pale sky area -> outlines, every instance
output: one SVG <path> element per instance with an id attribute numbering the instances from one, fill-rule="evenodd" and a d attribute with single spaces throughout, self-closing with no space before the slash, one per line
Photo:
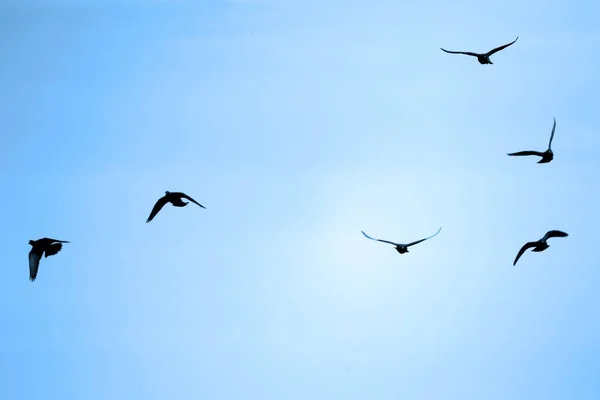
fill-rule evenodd
<path id="1" fill-rule="evenodd" d="M 2 276 L 0 280 L 0 398 L 9 400 L 202 399 L 548 400 L 552 399 L 600 399 L 600 256 L 598 252 L 600 144 L 598 113 L 600 28 L 597 21 L 600 6 L 594 1 L 318 1 L 314 0 L 176 1 L 108 1 L 8 0 L 0 4 L 0 181 L 2 185 Z M 68 240 L 59 254 L 41 260 L 37 281 L 29 282 L 28 241 L 45 237 Z M 166 206 L 150 224 L 144 223 L 155 202 L 166 190 L 185 192 L 208 208 Z M 520 247 L 552 229 L 567 231 L 570 237 L 549 239 L 550 248 L 540 253 L 526 252 L 515 267 L 511 264 Z M 546 149 L 554 116 L 557 122 L 551 164 L 537 164 L 537 157 L 507 157 L 506 152 Z M 492 56 L 493 65 L 480 65 L 474 57 L 446 54 L 439 49 L 485 52 L 520 36 L 515 44 Z M 361 233 L 405 243 L 434 234 L 441 225 L 441 233 L 400 256 L 392 246 L 366 239 Z"/>

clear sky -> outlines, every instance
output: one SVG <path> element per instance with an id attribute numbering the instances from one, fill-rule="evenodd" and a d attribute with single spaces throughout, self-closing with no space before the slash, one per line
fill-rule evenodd
<path id="1" fill-rule="evenodd" d="M 0 399 L 590 399 L 600 399 L 600 257 L 598 252 L 600 143 L 598 120 L 599 5 L 591 1 L 318 1 L 314 0 L 150 1 L 7 0 L 0 3 L 0 150 L 2 273 L 0 284 Z M 28 282 L 28 240 L 44 237 L 69 240 L 58 255 L 42 259 L 37 281 Z M 153 205 L 165 190 L 186 192 L 206 207 L 164 208 L 150 224 L 144 223 Z M 551 229 L 565 230 L 571 236 L 549 240 L 550 248 L 542 253 L 527 252 L 514 268 L 511 263 L 520 247 Z M 539 165 L 535 157 L 509 158 L 506 152 L 546 149 L 553 117 L 557 119 L 553 162 Z M 391 246 L 365 239 L 359 231 L 384 239 L 409 242 L 432 234 L 441 226 L 441 234 L 400 256 Z M 480 65 L 473 57 L 445 54 L 439 48 L 484 52 L 519 37 L 513 46 L 492 56 L 493 65 Z"/>

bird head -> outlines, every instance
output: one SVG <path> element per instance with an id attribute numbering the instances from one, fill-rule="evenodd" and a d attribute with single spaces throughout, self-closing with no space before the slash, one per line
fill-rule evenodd
<path id="1" fill-rule="evenodd" d="M 165 195 L 169 195 L 171 193 L 169 191 L 165 191 Z"/>
<path id="2" fill-rule="evenodd" d="M 32 245 L 33 246 L 34 245 L 34 241 L 33 240 L 29 240 L 28 244 Z"/>

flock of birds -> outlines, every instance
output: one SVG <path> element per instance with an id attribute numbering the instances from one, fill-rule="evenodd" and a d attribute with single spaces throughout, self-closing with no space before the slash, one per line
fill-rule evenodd
<path id="1" fill-rule="evenodd" d="M 32 247 L 29 253 L 29 259 L 30 281 L 35 281 L 38 273 L 39 265 L 42 256 L 46 257 L 54 255 L 58 253 L 62 249 L 63 243 L 70 243 L 67 241 L 59 240 L 48 238 L 44 238 L 36 240 L 30 240 L 29 243 Z M 191 197 L 182 192 L 172 192 L 166 191 L 164 196 L 157 200 L 146 222 L 147 223 L 153 220 L 155 217 L 167 203 L 171 203 L 174 207 L 184 207 L 190 203 L 182 200 L 185 199 L 196 204 L 202 208 L 207 209 Z"/>
<path id="2" fill-rule="evenodd" d="M 70 243 L 66 241 L 48 238 L 43 238 L 36 240 L 30 240 L 29 243 L 32 247 L 29 254 L 30 281 L 34 281 L 38 275 L 39 263 L 42 257 L 47 257 L 57 254 L 62 249 L 63 243 Z M 146 222 L 152 221 L 164 206 L 169 203 L 176 207 L 184 207 L 192 202 L 202 208 L 207 208 L 202 205 L 186 194 L 182 192 L 172 192 L 166 191 L 164 196 L 157 200 Z M 528 242 L 521 247 L 513 263 L 514 266 L 527 249 L 531 248 L 533 252 L 540 252 L 546 250 L 549 246 L 547 242 L 549 238 L 558 237 L 567 237 L 568 234 L 559 230 L 550 230 L 540 239 L 536 241 Z M 509 156 L 537 156 L 542 158 L 537 163 L 548 163 L 552 161 L 554 157 L 551 147 L 555 132 L 556 126 L 556 120 L 554 117 L 554 121 L 547 150 L 542 152 L 530 150 L 512 153 L 508 153 Z M 452 54 L 462 54 L 476 57 L 480 64 L 493 64 L 489 57 L 513 44 L 518 40 L 518 36 L 514 41 L 493 49 L 486 53 L 480 53 L 457 51 L 452 51 L 441 48 L 442 51 Z M 369 239 L 393 245 L 398 253 L 403 254 L 409 252 L 408 247 L 412 246 L 434 237 L 441 231 L 441 226 L 436 233 L 428 237 L 405 244 L 374 238 L 361 231 L 364 236 Z M 189 202 L 182 201 L 184 199 L 189 200 Z"/>

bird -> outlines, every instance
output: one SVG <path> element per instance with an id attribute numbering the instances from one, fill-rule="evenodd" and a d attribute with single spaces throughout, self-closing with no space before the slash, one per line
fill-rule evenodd
<path id="1" fill-rule="evenodd" d="M 551 150 L 551 146 L 555 131 L 556 125 L 556 121 L 553 116 L 554 122 L 553 127 L 551 133 L 548 149 L 543 152 L 533 151 L 524 151 L 512 153 L 508 153 L 507 155 L 512 156 L 527 156 L 534 155 L 542 158 L 536 163 L 548 163 L 553 160 L 553 151 Z"/>
<path id="2" fill-rule="evenodd" d="M 62 243 L 69 243 L 68 241 L 58 240 L 47 238 L 43 238 L 36 240 L 30 240 L 29 243 L 32 247 L 29 253 L 29 259 L 30 281 L 35 281 L 38 272 L 39 264 L 42 254 L 45 257 L 51 256 L 57 254 L 62 248 Z"/>
<path id="3" fill-rule="evenodd" d="M 480 64 L 493 64 L 490 59 L 490 56 L 499 51 L 511 45 L 516 42 L 519 37 L 518 37 L 512 42 L 498 47 L 486 53 L 460 52 L 462 51 L 451 51 L 441 48 L 444 52 L 452 54 L 461 54 L 473 56 L 477 57 Z"/>
<path id="4" fill-rule="evenodd" d="M 402 244 L 389 241 L 385 240 L 378 239 L 371 237 L 361 230 L 362 234 L 369 239 L 377 241 L 394 245 L 395 249 L 401 254 L 403 254 L 409 252 L 408 247 L 415 245 L 422 242 L 435 236 L 441 231 L 441 226 L 436 233 L 428 237 L 406 244 Z"/>
<path id="5" fill-rule="evenodd" d="M 157 200 L 146 222 L 147 223 L 153 220 L 153 219 L 163 207 L 163 206 L 169 202 L 176 207 L 185 207 L 189 202 L 182 201 L 182 197 L 194 203 L 205 209 L 207 208 L 197 202 L 185 193 L 179 192 L 173 192 L 165 191 L 165 195 Z"/>
<path id="6" fill-rule="evenodd" d="M 549 247 L 547 243 L 547 239 L 554 237 L 567 237 L 568 235 L 567 233 L 557 230 L 549 230 L 544 236 L 544 237 L 537 241 L 533 242 L 529 242 L 524 245 L 519 251 L 513 263 L 513 267 L 528 248 L 533 248 L 532 252 L 539 252 L 543 251 Z"/>

